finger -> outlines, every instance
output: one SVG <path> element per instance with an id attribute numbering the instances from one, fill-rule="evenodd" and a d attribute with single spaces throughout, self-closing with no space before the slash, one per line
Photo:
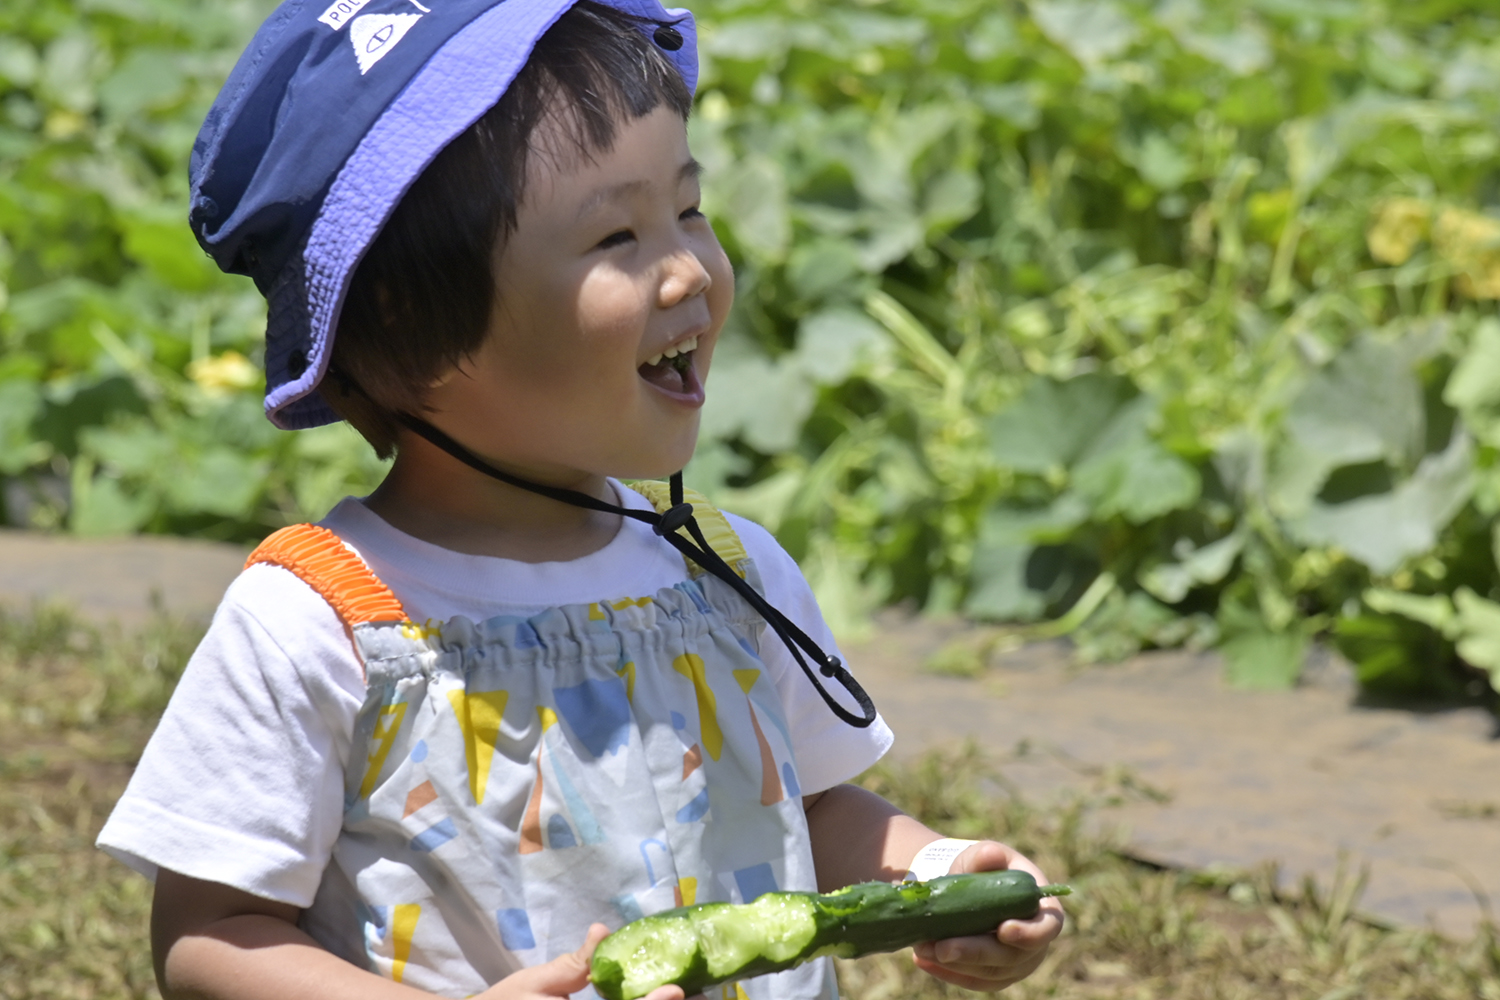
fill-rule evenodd
<path id="1" fill-rule="evenodd" d="M 961 852 L 954 860 L 949 871 L 953 874 L 1003 870 L 1018 870 L 1031 874 L 1040 886 L 1049 882 L 1043 872 L 1028 858 L 1008 845 L 993 841 L 980 841 Z"/>
<path id="2" fill-rule="evenodd" d="M 1011 970 L 966 970 L 954 969 L 921 957 L 915 957 L 914 961 L 917 967 L 937 979 L 971 990 L 985 992 L 992 992 L 1003 989 L 1026 977 L 1034 969 L 1030 968 Z"/>
<path id="3" fill-rule="evenodd" d="M 1061 903 L 1054 896 L 1043 900 L 1036 915 L 1026 919 L 1013 919 L 1002 922 L 995 936 L 1001 943 L 1025 950 L 1033 950 L 1047 947 L 1061 932 L 1065 922 L 1065 912 Z"/>
<path id="4" fill-rule="evenodd" d="M 601 923 L 593 923 L 589 928 L 584 943 L 575 954 L 587 965 L 591 958 L 594 951 L 602 940 L 609 935 L 610 931 L 608 927 Z"/>
<path id="5" fill-rule="evenodd" d="M 1028 951 L 997 944 L 991 939 L 980 938 L 956 947 L 943 948 L 944 942 L 928 942 L 914 948 L 914 956 L 919 967 L 934 973 L 938 970 L 968 979 L 991 983 L 1020 981 L 1039 967 L 1048 953 L 1048 948 Z"/>
<path id="6" fill-rule="evenodd" d="M 947 968 L 968 970 L 977 975 L 981 974 L 980 970 L 990 969 L 1004 971 L 1030 962 L 1040 954 L 1045 954 L 1046 948 L 1022 948 L 1000 942 L 992 935 L 950 939 L 937 942 L 925 942 L 914 947 L 914 954 Z"/>
<path id="7" fill-rule="evenodd" d="M 567 997 L 583 988 L 587 984 L 591 957 L 598 944 L 610 932 L 604 924 L 592 924 L 580 949 L 543 964 L 522 970 L 507 978 L 506 982 L 514 986 L 521 996 L 528 991 L 538 996 Z"/>
<path id="8" fill-rule="evenodd" d="M 685 994 L 681 987 L 674 985 L 669 985 L 654 989 L 641 1000 L 685 1000 Z M 703 1000 L 700 996 L 694 1000 Z"/>

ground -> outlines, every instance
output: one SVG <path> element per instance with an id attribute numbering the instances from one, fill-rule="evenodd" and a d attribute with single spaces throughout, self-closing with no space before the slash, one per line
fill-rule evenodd
<path id="1" fill-rule="evenodd" d="M 1071 924 L 1042 973 L 1020 989 L 1019 996 L 1214 998 L 1500 998 L 1500 946 L 1483 921 L 1500 886 L 1500 794 L 1492 774 L 1496 721 L 1477 707 L 1416 712 L 1363 706 L 1337 658 L 1319 656 L 1302 688 L 1285 692 L 1231 691 L 1212 655 L 1157 653 L 1112 666 L 1076 667 L 1064 643 L 997 651 L 969 678 L 925 672 L 934 655 L 981 636 L 970 624 L 887 615 L 863 641 L 845 643 L 846 655 L 899 736 L 891 763 L 863 780 L 954 836 L 1003 836 L 1080 889 L 1068 902 Z M 246 553 L 232 546 L 167 539 L 80 540 L 0 531 L 0 627 L 0 962 L 23 973 L 0 978 L 0 998 L 154 997 L 144 936 L 148 883 L 89 847 L 172 684 L 162 664 L 178 663 Z M 941 995 L 899 956 L 879 956 L 842 967 L 846 992 L 858 1000 Z M 102 632 L 28 609 L 37 601 L 59 602 L 106 626 Z M 162 627 L 161 609 L 190 624 Z"/>

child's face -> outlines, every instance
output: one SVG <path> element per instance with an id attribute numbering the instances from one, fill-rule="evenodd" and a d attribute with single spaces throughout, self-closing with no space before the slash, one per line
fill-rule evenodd
<path id="1" fill-rule="evenodd" d="M 517 224 L 494 263 L 497 299 L 486 340 L 475 353 L 436 383 L 427 398 L 430 421 L 478 454 L 504 467 L 556 483 L 587 476 L 660 477 L 679 470 L 693 453 L 712 348 L 732 302 L 734 275 L 707 219 L 698 210 L 700 195 L 696 164 L 689 152 L 684 121 L 664 106 L 643 117 L 618 124 L 614 147 L 585 158 L 567 149 L 555 122 L 545 119 L 533 136 L 524 200 L 518 208 Z M 659 355 L 694 345 L 684 372 Z"/>

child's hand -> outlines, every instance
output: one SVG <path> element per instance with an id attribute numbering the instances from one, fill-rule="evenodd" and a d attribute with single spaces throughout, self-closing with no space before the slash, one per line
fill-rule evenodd
<path id="1" fill-rule="evenodd" d="M 585 943 L 579 950 L 559 957 L 545 964 L 525 969 L 508 976 L 480 995 L 476 1000 L 536 1000 L 567 997 L 587 986 L 591 957 L 597 945 L 610 932 L 604 924 L 595 924 L 590 927 Z M 664 986 L 648 994 L 643 1000 L 685 1000 L 684 991 L 678 986 Z"/>
<path id="2" fill-rule="evenodd" d="M 1002 923 L 995 934 L 921 943 L 914 947 L 915 961 L 918 967 L 937 978 L 971 990 L 992 992 L 1001 990 L 1033 973 L 1044 959 L 1051 941 L 1061 932 L 1064 918 L 1062 906 L 1056 897 L 1043 898 L 1038 914 L 1027 920 L 1012 919 Z M 982 841 L 969 847 L 955 858 L 949 874 L 1018 869 L 1032 874 L 1040 885 L 1048 880 L 1031 861 L 1006 845 L 992 841 Z"/>

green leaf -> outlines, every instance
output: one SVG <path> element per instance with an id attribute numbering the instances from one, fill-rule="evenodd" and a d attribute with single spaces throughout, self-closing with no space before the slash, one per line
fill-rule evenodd
<path id="1" fill-rule="evenodd" d="M 158 485 L 174 512 L 186 514 L 207 514 L 228 518 L 242 519 L 249 516 L 265 484 L 266 463 L 241 454 L 231 448 L 220 446 L 207 449 L 201 455 L 178 464 L 169 477 Z"/>
<path id="2" fill-rule="evenodd" d="M 1091 372 L 1064 382 L 1043 378 L 1030 379 L 1019 398 L 989 421 L 989 437 L 992 454 L 1002 466 L 1021 472 L 1044 474 L 1054 469 L 1071 467 L 1135 392 L 1126 379 Z"/>
<path id="3" fill-rule="evenodd" d="M 803 299 L 816 301 L 827 298 L 857 301 L 869 290 L 863 284 L 864 270 L 857 248 L 847 239 L 820 238 L 801 242 L 789 254 L 786 266 L 787 280 L 794 292 Z"/>
<path id="4" fill-rule="evenodd" d="M 964 613 L 973 618 L 994 621 L 1034 621 L 1045 613 L 1048 602 L 1044 593 L 1027 584 L 1027 567 L 1037 547 L 1026 544 L 990 544 L 977 547 L 972 564 L 972 588 L 963 606 Z"/>
<path id="5" fill-rule="evenodd" d="M 725 338 L 716 350 L 709 378 L 706 403 L 702 412 L 702 435 L 707 440 L 741 438 L 749 445 L 766 454 L 775 454 L 793 447 L 816 402 L 816 388 L 793 355 L 773 361 L 739 338 Z"/>
<path id="6" fill-rule="evenodd" d="M 742 60 L 774 59 L 783 56 L 790 42 L 786 22 L 778 16 L 731 18 L 718 25 L 709 20 L 703 33 L 702 44 L 706 53 L 717 57 Z"/>
<path id="7" fill-rule="evenodd" d="M 856 371 L 891 352 L 891 340 L 885 330 L 865 313 L 850 308 L 836 307 L 817 312 L 803 320 L 799 326 L 795 363 L 817 383 L 828 385 L 840 384 Z"/>
<path id="8" fill-rule="evenodd" d="M 134 259 L 146 265 L 169 287 L 186 292 L 199 292 L 210 288 L 219 278 L 218 270 L 198 245 L 183 220 L 186 214 L 185 210 L 180 216 L 176 213 L 157 212 L 150 215 L 136 214 L 124 218 L 125 251 Z"/>
<path id="9" fill-rule="evenodd" d="M 1400 614 L 1362 614 L 1354 617 L 1340 617 L 1334 624 L 1333 639 L 1339 651 L 1355 665 L 1357 678 L 1363 690 L 1384 698 L 1408 699 L 1455 694 L 1445 668 L 1454 651 L 1434 628 Z"/>
<path id="10" fill-rule="evenodd" d="M 1149 437 L 1147 427 L 1155 412 L 1154 402 L 1148 397 L 1139 397 L 1119 410 L 1114 423 L 1092 444 L 1073 470 L 1073 488 L 1093 502 L 1095 516 L 1102 518 L 1121 516 L 1131 523 L 1142 524 L 1166 513 L 1191 505 L 1200 496 L 1201 480 L 1195 469 Z"/>
<path id="11" fill-rule="evenodd" d="M 178 54 L 170 50 L 143 47 L 132 52 L 101 85 L 99 99 L 106 113 L 114 119 L 128 119 L 146 110 L 171 104 L 180 97 L 188 81 L 180 67 Z"/>
<path id="12" fill-rule="evenodd" d="M 1090 512 L 1089 504 L 1076 493 L 1064 493 L 1046 507 L 1022 508 L 999 504 L 987 511 L 981 523 L 978 539 L 980 545 L 1008 546 L 1013 545 L 1031 546 L 1043 543 L 1062 543 L 1079 526 L 1087 522 Z"/>
<path id="13" fill-rule="evenodd" d="M 1253 24 L 1245 24 L 1228 33 L 1207 34 L 1190 31 L 1178 31 L 1177 36 L 1187 50 L 1219 64 L 1238 76 L 1246 77 L 1259 73 L 1270 66 L 1274 53 L 1266 34 Z"/>
<path id="14" fill-rule="evenodd" d="M 1136 24 L 1111 0 L 1032 0 L 1031 16 L 1048 38 L 1072 55 L 1088 68 L 1124 54 L 1139 36 Z"/>
<path id="15" fill-rule="evenodd" d="M 1092 572 L 1060 545 L 1089 517 L 1087 502 L 1075 494 L 1064 494 L 1044 508 L 995 507 L 987 512 L 982 522 L 972 563 L 969 594 L 963 612 L 974 617 L 997 621 L 1032 621 L 1044 615 L 1051 606 L 1062 601 Z"/>
<path id="16" fill-rule="evenodd" d="M 1191 550 L 1177 562 L 1159 564 L 1144 572 L 1141 577 L 1141 585 L 1152 595 L 1168 604 L 1180 603 L 1195 586 L 1217 584 L 1229 574 L 1244 545 L 1244 534 L 1237 532 L 1214 542 Z"/>
<path id="17" fill-rule="evenodd" d="M 38 388 L 30 381 L 16 380 L 0 381 L 0 474 L 16 475 L 50 457 L 50 450 L 45 442 L 34 440 L 32 432 L 32 424 L 42 410 L 42 397 Z"/>
<path id="18" fill-rule="evenodd" d="M 1477 325 L 1467 350 L 1451 374 L 1443 391 L 1443 400 L 1461 413 L 1466 424 L 1481 442 L 1500 447 L 1500 320 L 1487 316 Z"/>
<path id="19" fill-rule="evenodd" d="M 1144 180 L 1159 191 L 1173 191 L 1189 179 L 1194 169 L 1194 163 L 1165 136 L 1153 130 L 1147 135 L 1131 158 Z"/>
<path id="20" fill-rule="evenodd" d="M 300 517 L 310 520 L 322 519 L 343 497 L 366 495 L 378 485 L 389 467 L 389 463 L 381 461 L 359 434 L 346 424 L 333 424 L 298 432 L 293 441 L 291 450 L 296 460 L 293 470 L 292 489 Z M 690 477 L 688 481 L 694 483 L 703 482 Z"/>
<path id="21" fill-rule="evenodd" d="M 964 34 L 964 48 L 969 57 L 977 62 L 985 62 L 1014 52 L 1021 46 L 1021 39 L 1011 18 L 1003 12 L 994 11 L 984 14 L 973 27 Z"/>
<path id="22" fill-rule="evenodd" d="M 111 474 L 139 479 L 173 478 L 172 470 L 179 458 L 179 443 L 172 434 L 146 418 L 129 421 L 120 421 L 108 427 L 86 427 L 79 432 L 80 452 L 90 457 Z"/>
<path id="23" fill-rule="evenodd" d="M 1363 593 L 1362 599 L 1367 606 L 1381 614 L 1398 615 L 1424 625 L 1449 638 L 1455 638 L 1460 629 L 1460 623 L 1452 600 L 1444 594 L 1422 595 L 1382 588 L 1370 588 Z"/>
<path id="24" fill-rule="evenodd" d="M 17 88 L 28 88 L 35 82 L 40 68 L 40 59 L 35 49 L 23 39 L 0 35 L 0 77 Z"/>
<path id="25" fill-rule="evenodd" d="M 1127 595 L 1113 589 L 1104 601 L 1080 627 L 1070 633 L 1077 659 L 1082 663 L 1117 662 L 1137 653 L 1143 648 L 1188 645 L 1194 648 L 1203 648 L 1212 644 L 1218 634 L 1216 623 L 1205 615 L 1180 615 L 1138 590 Z"/>
<path id="26" fill-rule="evenodd" d="M 49 44 L 44 52 L 39 83 L 41 91 L 53 102 L 70 111 L 84 113 L 91 111 L 96 104 L 98 75 L 104 64 L 105 56 L 91 36 L 86 31 L 74 30 L 58 37 Z"/>
<path id="27" fill-rule="evenodd" d="M 1432 551 L 1441 532 L 1469 499 L 1474 489 L 1473 447 L 1469 436 L 1459 432 L 1444 452 L 1426 457 L 1411 478 L 1398 484 L 1393 491 L 1337 504 L 1315 503 L 1304 517 L 1288 522 L 1288 528 L 1304 545 L 1334 545 L 1379 574 L 1393 573 L 1405 560 Z"/>
<path id="28" fill-rule="evenodd" d="M 787 185 L 781 164 L 765 155 L 750 155 L 718 177 L 708 179 L 708 189 L 712 194 L 712 213 L 721 224 L 728 224 L 739 242 L 750 252 L 769 261 L 780 261 L 784 256 L 792 234 Z"/>
<path id="29" fill-rule="evenodd" d="M 1279 515 L 1294 518 L 1308 510 L 1334 468 L 1383 460 L 1399 468 L 1411 466 L 1421 454 L 1424 443 L 1425 419 L 1421 386 L 1413 372 L 1412 349 L 1364 335 L 1311 377 L 1292 402 L 1285 420 L 1287 443 L 1273 454 L 1269 500 Z"/>
<path id="30" fill-rule="evenodd" d="M 144 526 L 155 511 L 156 501 L 148 494 L 128 493 L 117 479 L 103 474 L 95 475 L 93 463 L 85 459 L 74 463 L 71 480 L 71 497 L 69 526 L 73 533 L 85 536 L 101 536 L 130 534 Z"/>
<path id="31" fill-rule="evenodd" d="M 1229 683 L 1238 688 L 1268 690 L 1289 688 L 1295 685 L 1302 671 L 1307 649 L 1307 638 L 1298 631 L 1276 632 L 1265 630 L 1252 630 L 1235 635 L 1223 644 L 1221 650 L 1226 662 Z"/>
<path id="32" fill-rule="evenodd" d="M 971 218 L 980 207 L 984 187 L 974 170 L 964 167 L 954 167 L 942 172 L 928 184 L 924 194 L 922 220 L 928 228 L 946 229 Z"/>
<path id="33" fill-rule="evenodd" d="M 1500 693 L 1500 605 L 1479 596 L 1467 587 L 1461 587 L 1454 593 L 1454 605 L 1458 612 L 1461 634 L 1457 644 L 1458 653 L 1469 664 L 1486 671 L 1495 690 Z"/>
<path id="34" fill-rule="evenodd" d="M 1021 131 L 1029 131 L 1037 127 L 1041 119 L 1040 88 L 1034 83 L 1023 83 L 982 85 L 976 89 L 973 96 L 976 101 L 986 112 L 999 118 Z"/>

